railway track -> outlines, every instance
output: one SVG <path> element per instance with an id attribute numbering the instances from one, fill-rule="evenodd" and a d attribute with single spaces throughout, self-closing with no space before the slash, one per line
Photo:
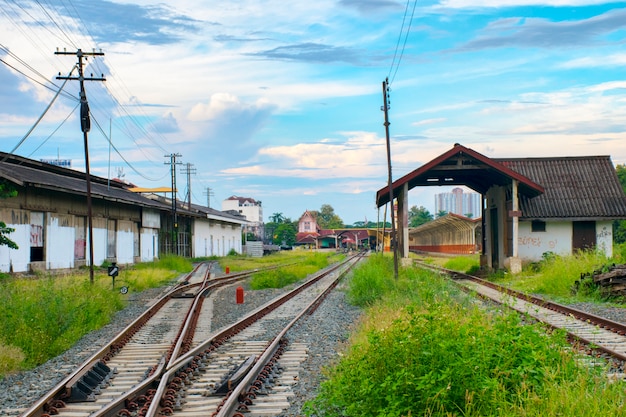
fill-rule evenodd
<path id="1" fill-rule="evenodd" d="M 154 394 L 154 398 L 145 416 L 242 416 L 244 411 L 246 416 L 277 416 L 288 406 L 289 386 L 297 381 L 297 367 L 306 357 L 306 347 L 295 343 L 290 345 L 287 334 L 306 314 L 310 314 L 323 299 L 337 284 L 341 278 L 361 257 L 355 256 L 340 264 L 322 271 L 290 292 L 278 297 L 255 310 L 235 324 L 220 330 L 210 339 L 200 344 L 186 355 L 169 366 Z"/>
<path id="2" fill-rule="evenodd" d="M 427 264 L 419 261 L 414 261 L 417 265 L 449 276 L 460 286 L 475 293 L 479 296 L 510 308 L 547 325 L 552 328 L 566 331 L 570 342 L 578 347 L 582 346 L 587 353 L 593 356 L 599 356 L 612 362 L 614 367 L 611 376 L 625 380 L 624 367 L 626 360 L 626 324 L 617 322 L 534 296 L 530 296 L 473 276 Z"/>
<path id="3" fill-rule="evenodd" d="M 296 288 L 290 296 L 280 297 L 257 309 L 234 325 L 210 332 L 211 303 L 203 303 L 219 288 L 244 279 L 258 270 L 216 278 L 210 278 L 210 265 L 201 264 L 118 336 L 65 378 L 46 395 L 20 415 L 24 417 L 57 415 L 67 417 L 148 415 L 149 407 L 153 406 L 159 414 L 181 406 L 162 398 L 171 388 L 172 383 L 186 386 L 202 371 L 205 381 L 189 392 L 201 399 L 200 408 L 214 403 L 223 409 L 223 392 L 209 392 L 217 390 L 222 380 L 228 380 L 237 368 L 243 374 L 251 371 L 276 336 L 269 333 L 278 326 L 285 327 L 284 321 L 294 313 L 286 313 L 287 305 L 305 305 L 304 294 L 319 294 L 324 277 L 340 274 L 335 270 L 349 268 L 344 264 L 331 268 Z M 289 352 L 278 369 L 287 375 L 281 386 L 287 386 L 294 381 L 293 376 L 298 363 L 306 357 L 306 348 L 295 343 L 287 348 Z M 159 392 L 163 384 L 170 385 L 163 393 Z M 196 368 L 191 372 L 180 370 L 189 368 L 190 364 Z M 270 403 L 282 404 L 274 397 Z M 227 389 L 233 385 L 232 378 L 227 384 Z M 282 406 L 287 401 L 283 395 Z"/>
<path id="4" fill-rule="evenodd" d="M 93 415 L 120 397 L 131 395 L 134 390 L 156 378 L 159 372 L 173 355 L 180 355 L 188 348 L 190 335 L 193 331 L 193 323 L 198 313 L 197 309 L 198 301 L 203 299 L 205 294 L 217 288 L 244 279 L 259 270 L 250 271 L 211 279 L 210 269 L 213 263 L 201 263 L 195 267 L 193 271 L 180 279 L 178 283 L 157 300 L 138 318 L 104 346 L 64 378 L 51 390 L 20 415 L 26 417 L 32 417 L 55 415 L 72 417 Z"/>

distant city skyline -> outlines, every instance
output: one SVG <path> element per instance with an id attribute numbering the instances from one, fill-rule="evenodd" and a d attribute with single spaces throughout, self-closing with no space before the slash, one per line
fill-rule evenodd
<path id="1" fill-rule="evenodd" d="M 435 194 L 435 217 L 439 212 L 443 211 L 473 218 L 478 218 L 482 216 L 481 203 L 481 194 L 471 191 L 465 191 L 460 187 L 456 187 L 450 192 Z"/>

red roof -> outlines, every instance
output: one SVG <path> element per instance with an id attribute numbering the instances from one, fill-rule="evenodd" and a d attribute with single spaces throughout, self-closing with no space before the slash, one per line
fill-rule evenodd
<path id="1" fill-rule="evenodd" d="M 520 193 L 530 197 L 534 197 L 545 192 L 543 187 L 525 176 L 492 159 L 456 143 L 452 149 L 393 182 L 392 191 L 394 198 L 398 196 L 406 183 L 409 189 L 420 186 L 465 185 L 479 193 L 484 194 L 492 185 L 508 185 L 512 179 L 518 180 Z M 389 186 L 380 189 L 376 194 L 376 203 L 379 208 L 390 201 Z"/>

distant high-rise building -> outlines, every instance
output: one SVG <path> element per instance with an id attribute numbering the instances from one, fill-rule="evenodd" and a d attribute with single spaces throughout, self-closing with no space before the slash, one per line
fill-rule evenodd
<path id="1" fill-rule="evenodd" d="M 481 205 L 481 195 L 474 192 L 464 192 L 462 188 L 457 187 L 448 193 L 435 194 L 435 215 L 443 211 L 473 218 L 477 218 L 482 216 Z"/>

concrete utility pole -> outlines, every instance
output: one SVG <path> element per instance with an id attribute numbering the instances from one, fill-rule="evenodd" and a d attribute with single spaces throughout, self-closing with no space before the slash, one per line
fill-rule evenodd
<path id="1" fill-rule="evenodd" d="M 388 174 L 389 196 L 389 202 L 391 209 L 391 221 L 392 227 L 391 238 L 392 236 L 391 242 L 394 258 L 394 278 L 398 279 L 398 267 L 397 244 L 397 240 L 395 224 L 395 213 L 393 203 L 392 169 L 391 159 L 389 126 L 390 124 L 388 116 L 389 103 L 388 92 L 389 91 L 388 84 L 388 79 L 385 79 L 382 84 L 383 100 L 384 104 L 382 109 L 384 112 L 384 123 L 386 135 L 387 160 L 388 164 Z"/>
<path id="2" fill-rule="evenodd" d="M 172 253 L 179 255 L 178 240 L 178 229 L 177 214 L 176 191 L 177 193 L 176 184 L 176 165 L 182 164 L 182 162 L 177 162 L 175 158 L 183 156 L 177 153 L 175 154 L 165 155 L 166 159 L 168 157 L 170 158 L 170 162 L 164 162 L 170 165 L 171 172 L 172 202 L 172 234 L 171 239 L 172 249 Z"/>
<path id="3" fill-rule="evenodd" d="M 78 58 L 78 67 L 79 77 L 64 77 L 59 74 L 55 79 L 64 80 L 79 80 L 80 86 L 80 101 L 81 129 L 83 133 L 86 171 L 87 205 L 89 245 L 90 282 L 93 284 L 94 280 L 94 270 L 93 265 L 94 261 L 93 244 L 93 229 L 90 174 L 88 144 L 88 133 L 90 130 L 90 119 L 89 108 L 83 81 L 107 81 L 103 75 L 100 77 L 84 77 L 83 70 L 83 57 L 90 56 L 103 56 L 104 52 L 83 52 L 80 48 L 76 52 L 56 51 L 54 55 L 76 55 Z"/>
<path id="4" fill-rule="evenodd" d="M 194 174 L 198 171 L 194 168 L 192 168 L 194 164 L 188 163 L 186 163 L 186 165 L 182 173 L 187 175 L 187 193 L 188 209 L 191 210 L 191 174 Z"/>
<path id="5" fill-rule="evenodd" d="M 210 202 L 211 196 L 215 195 L 210 187 L 207 187 L 205 192 L 204 193 L 205 196 L 207 196 L 207 207 L 210 208 Z"/>

